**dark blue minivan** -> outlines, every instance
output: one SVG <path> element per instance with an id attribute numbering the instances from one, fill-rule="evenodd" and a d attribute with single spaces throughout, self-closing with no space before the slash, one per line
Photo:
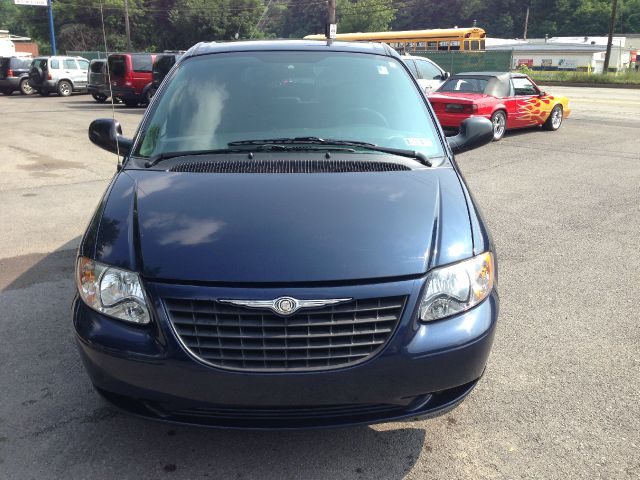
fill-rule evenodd
<path id="1" fill-rule="evenodd" d="M 73 320 L 80 353 L 95 388 L 110 402 L 134 414 L 167 421 L 228 428 L 308 428 L 372 423 L 439 415 L 456 406 L 470 393 L 484 372 L 498 317 L 495 254 L 490 236 L 452 155 L 488 143 L 494 137 L 488 119 L 468 118 L 456 137 L 445 138 L 433 112 L 412 75 L 395 51 L 383 44 L 299 41 L 198 43 L 176 63 L 152 101 L 133 139 L 125 138 L 117 121 L 102 118 L 91 123 L 88 136 L 96 145 L 124 156 L 81 241 L 77 263 L 77 294 L 73 306 Z"/>

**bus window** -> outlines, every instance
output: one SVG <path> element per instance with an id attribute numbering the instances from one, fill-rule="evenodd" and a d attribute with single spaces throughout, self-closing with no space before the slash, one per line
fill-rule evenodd
<path id="1" fill-rule="evenodd" d="M 414 51 L 415 49 L 415 43 L 413 42 L 407 42 L 406 45 L 407 50 Z"/>
<path id="2" fill-rule="evenodd" d="M 447 41 L 440 41 L 438 44 L 438 50 L 448 50 L 449 42 Z"/>
<path id="3" fill-rule="evenodd" d="M 472 40 L 471 43 L 471 50 L 479 50 L 479 41 L 477 40 Z"/>
<path id="4" fill-rule="evenodd" d="M 465 40 L 464 43 L 464 50 L 469 50 L 470 48 L 470 42 L 467 40 Z"/>
<path id="5" fill-rule="evenodd" d="M 437 42 L 435 41 L 430 41 L 428 42 L 427 43 L 427 49 L 430 50 L 437 50 Z"/>
<path id="6" fill-rule="evenodd" d="M 481 50 L 485 50 L 485 40 L 481 40 L 480 43 L 480 48 Z"/>
<path id="7" fill-rule="evenodd" d="M 425 42 L 418 42 L 417 45 L 417 50 L 421 51 L 425 50 L 426 44 Z"/>
<path id="8" fill-rule="evenodd" d="M 451 41 L 450 48 L 450 50 L 460 50 L 460 42 L 458 41 Z"/>

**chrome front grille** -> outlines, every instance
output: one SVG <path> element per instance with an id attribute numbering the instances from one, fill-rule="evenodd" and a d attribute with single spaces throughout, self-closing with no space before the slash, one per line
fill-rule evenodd
<path id="1" fill-rule="evenodd" d="M 197 300 L 165 298 L 164 302 L 171 322 L 182 343 L 194 356 L 211 365 L 238 370 L 265 371 L 315 370 L 342 367 L 359 362 L 380 351 L 394 332 L 403 312 L 407 297 L 403 296 L 354 300 L 327 307 L 300 310 L 289 316 L 280 316 L 268 309 L 255 309 L 226 304 L 210 300 Z"/>

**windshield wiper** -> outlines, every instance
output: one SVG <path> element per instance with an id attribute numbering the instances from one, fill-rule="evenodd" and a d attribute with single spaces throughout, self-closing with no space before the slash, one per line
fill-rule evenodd
<path id="1" fill-rule="evenodd" d="M 165 160 L 178 157 L 185 156 L 209 155 L 232 153 L 246 153 L 247 149 L 210 149 L 208 150 L 178 151 L 172 152 L 163 152 L 153 156 L 145 163 L 145 168 L 150 168 Z"/>
<path id="2" fill-rule="evenodd" d="M 356 152 L 351 148 L 331 148 L 331 145 L 320 147 L 307 146 L 309 147 L 282 145 L 283 144 L 258 143 L 254 144 L 245 143 L 237 145 L 256 146 L 252 149 L 240 148 L 218 149 L 186 151 L 165 152 L 152 156 L 145 164 L 145 168 L 150 168 L 167 159 L 185 156 L 210 155 L 233 153 L 247 153 L 252 156 L 252 151 L 269 151 L 273 150 L 280 151 L 289 151 L 293 150 L 298 151 L 305 150 L 314 151 L 318 150 L 325 151 L 331 151 Z"/>
<path id="3" fill-rule="evenodd" d="M 310 136 L 308 137 L 281 138 L 248 140 L 234 141 L 227 144 L 231 147 L 235 146 L 250 145 L 254 146 L 271 145 L 317 144 L 326 145 L 347 146 L 361 148 L 415 159 L 427 166 L 431 167 L 432 163 L 426 155 L 418 151 L 381 146 L 371 143 L 359 141 L 332 139 L 326 139 Z"/>

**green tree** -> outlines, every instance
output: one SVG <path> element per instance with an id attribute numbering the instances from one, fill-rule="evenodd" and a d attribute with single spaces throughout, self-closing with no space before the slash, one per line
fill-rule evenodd
<path id="1" fill-rule="evenodd" d="M 281 36 L 287 38 L 301 38 L 309 34 L 324 33 L 327 14 L 327 7 L 324 2 L 310 3 L 299 2 L 301 0 L 294 0 L 289 2 L 283 20 L 282 25 Z"/>
<path id="2" fill-rule="evenodd" d="M 393 0 L 337 0 L 337 13 L 338 31 L 343 33 L 356 32 L 361 32 L 384 31 L 389 30 L 391 23 L 395 18 L 396 10 L 393 5 Z"/>

